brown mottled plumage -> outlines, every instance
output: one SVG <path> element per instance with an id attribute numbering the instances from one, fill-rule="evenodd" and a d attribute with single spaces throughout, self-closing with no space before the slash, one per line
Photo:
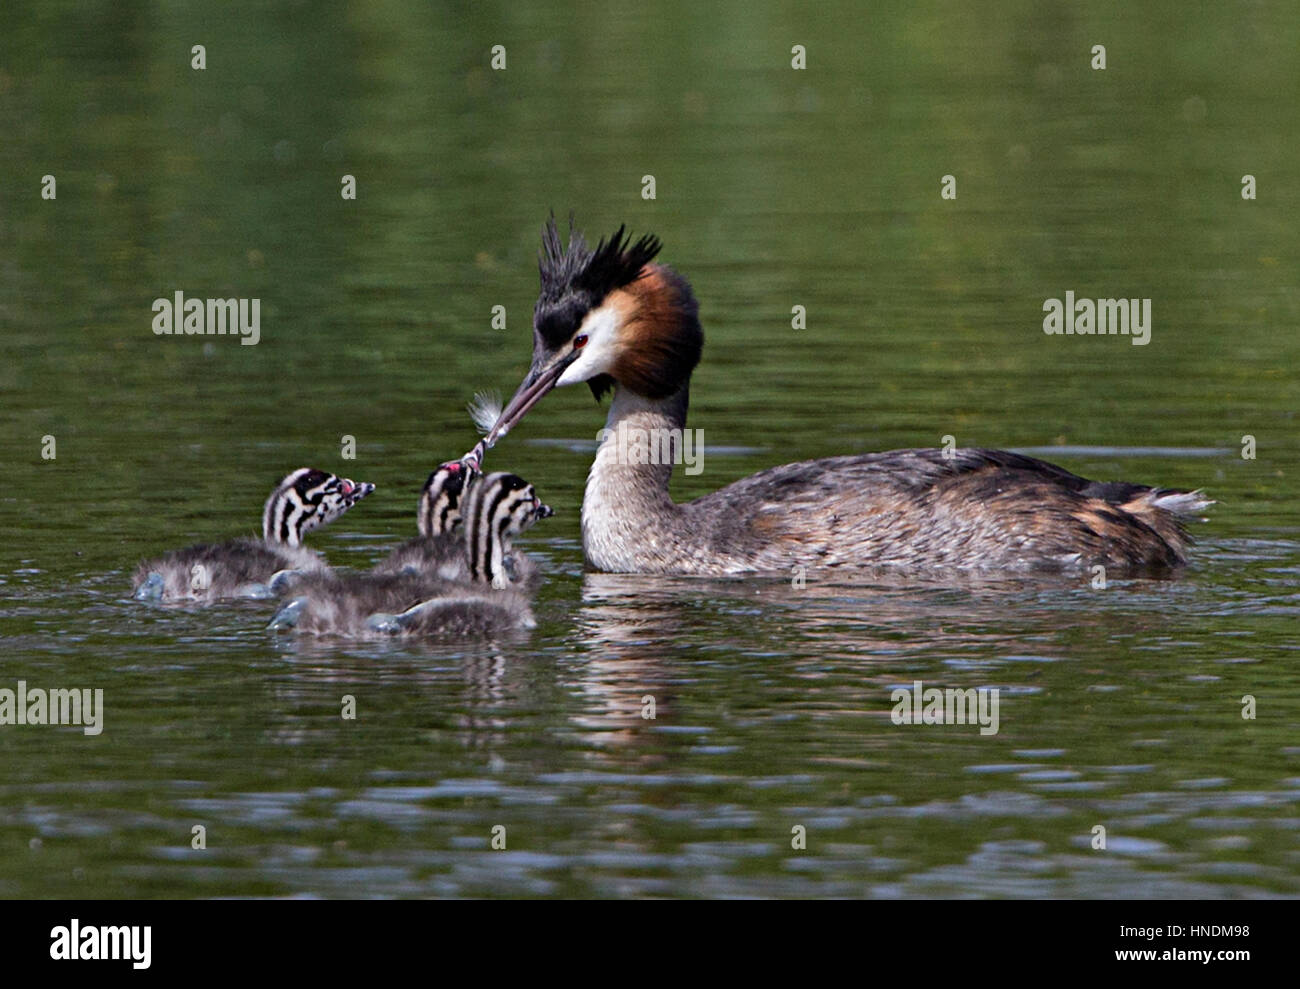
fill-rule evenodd
<path id="1" fill-rule="evenodd" d="M 792 567 L 1036 570 L 1102 565 L 1124 570 L 1168 569 L 1184 563 L 1189 541 L 1177 516 L 1197 513 L 1211 503 L 1197 492 L 1174 491 L 1121 482 L 1092 482 L 1044 461 L 999 450 L 905 450 L 801 462 L 765 470 L 687 504 L 675 504 L 667 493 L 672 466 L 626 453 L 668 435 L 675 451 L 686 422 L 690 376 L 699 359 L 702 341 L 696 302 L 684 277 L 653 261 L 660 243 L 651 236 L 632 243 L 621 230 L 591 251 L 576 231 L 562 250 L 553 218 L 543 236 L 542 291 L 535 310 L 533 367 L 495 425 L 465 460 L 474 464 L 553 387 L 587 381 L 597 395 L 614 388 L 604 436 L 588 478 L 582 513 L 584 549 L 590 566 L 607 571 L 711 575 L 790 571 Z"/>

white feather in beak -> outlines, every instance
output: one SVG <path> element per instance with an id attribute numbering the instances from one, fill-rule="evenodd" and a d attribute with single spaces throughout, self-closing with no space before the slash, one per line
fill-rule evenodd
<path id="1" fill-rule="evenodd" d="M 487 434 L 499 418 L 503 407 L 500 392 L 493 390 L 477 391 L 467 406 L 467 410 L 480 434 Z"/>

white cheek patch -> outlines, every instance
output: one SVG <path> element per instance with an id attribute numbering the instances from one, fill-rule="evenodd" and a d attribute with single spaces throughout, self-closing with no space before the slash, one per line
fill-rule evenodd
<path id="1" fill-rule="evenodd" d="M 578 332 L 587 335 L 588 341 L 577 360 L 567 368 L 556 383 L 562 386 L 578 383 L 607 372 L 613 365 L 617 333 L 621 318 L 621 313 L 610 305 L 592 310 L 584 319 Z"/>

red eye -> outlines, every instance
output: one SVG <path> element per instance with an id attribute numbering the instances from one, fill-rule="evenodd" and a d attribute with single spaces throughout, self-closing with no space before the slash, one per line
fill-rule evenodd
<path id="1" fill-rule="evenodd" d="M 574 349 L 580 349 L 588 343 L 588 336 L 585 334 L 580 334 L 575 337 L 573 343 Z"/>

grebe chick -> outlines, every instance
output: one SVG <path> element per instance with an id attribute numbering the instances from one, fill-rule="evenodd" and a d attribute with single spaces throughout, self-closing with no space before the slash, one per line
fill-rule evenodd
<path id="1" fill-rule="evenodd" d="M 689 503 L 677 504 L 668 495 L 672 464 L 686 421 L 690 378 L 700 358 L 704 338 L 689 282 L 668 267 L 653 262 L 662 245 L 651 235 L 631 243 L 623 228 L 592 250 L 572 229 L 566 250 L 552 218 L 544 232 L 540 259 L 541 291 L 535 307 L 531 369 L 495 424 L 464 461 L 474 465 L 554 387 L 587 382 L 597 398 L 613 390 L 604 436 L 588 476 L 582 509 L 583 547 L 589 566 L 611 572 L 705 575 L 790 572 L 793 567 L 869 568 L 888 564 L 933 572 L 947 568 L 1014 570 L 1078 568 L 1097 563 L 1122 570 L 1167 569 L 1185 563 L 1188 540 L 1178 517 L 1199 512 L 1211 503 L 1201 493 L 1086 480 L 1050 463 L 1008 452 L 985 450 L 905 450 L 801 462 L 765 470 Z M 631 445 L 670 441 L 674 457 L 630 455 Z"/>
<path id="2" fill-rule="evenodd" d="M 462 510 L 470 519 L 482 514 L 482 498 L 509 495 L 510 513 L 502 516 L 506 526 L 496 543 L 502 557 L 492 564 L 493 572 L 484 579 L 499 588 L 516 583 L 533 592 L 542 578 L 533 560 L 513 546 L 512 538 L 553 513 L 551 508 L 540 501 L 532 485 L 516 475 L 500 473 L 480 479 L 475 472 L 458 461 L 450 461 L 431 474 L 420 501 L 418 516 L 421 535 L 400 546 L 373 569 L 376 574 L 401 573 L 426 575 L 463 583 L 479 580 L 472 568 L 476 554 L 470 547 L 484 545 L 484 535 L 462 529 Z"/>
<path id="3" fill-rule="evenodd" d="M 441 465 L 428 476 L 417 505 L 417 535 L 392 551 L 372 572 L 379 574 L 425 574 L 436 576 L 441 572 L 453 580 L 463 559 L 465 550 L 464 538 L 458 530 L 462 523 L 461 502 L 467 482 L 479 475 L 456 460 Z"/>
<path id="4" fill-rule="evenodd" d="M 459 569 L 444 570 L 450 577 L 431 570 L 407 570 L 344 575 L 328 572 L 307 575 L 294 584 L 293 598 L 280 609 L 267 627 L 275 630 L 292 629 L 304 634 L 367 637 L 395 635 L 430 636 L 490 635 L 535 626 L 530 604 L 530 590 L 536 586 L 535 567 L 513 549 L 510 539 L 553 512 L 538 499 L 532 485 L 511 474 L 498 473 L 472 480 L 463 508 L 466 522 L 457 536 L 461 559 Z"/>
<path id="5" fill-rule="evenodd" d="M 534 592 L 541 583 L 540 571 L 532 559 L 513 545 L 513 538 L 523 533 L 538 521 L 553 516 L 554 510 L 540 500 L 533 485 L 514 474 L 497 471 L 471 483 L 463 511 L 465 522 L 465 550 L 453 561 L 454 569 L 441 571 L 462 582 L 485 583 L 499 589 L 514 585 Z"/>
<path id="6" fill-rule="evenodd" d="M 141 600 L 168 601 L 207 601 L 232 597 L 268 598 L 286 587 L 292 576 L 326 570 L 324 559 L 302 545 L 303 535 L 338 518 L 376 487 L 369 482 L 357 482 L 323 471 L 301 467 L 284 477 L 264 505 L 262 539 L 242 538 L 219 544 L 199 544 L 139 564 L 133 579 L 134 598 Z"/>

